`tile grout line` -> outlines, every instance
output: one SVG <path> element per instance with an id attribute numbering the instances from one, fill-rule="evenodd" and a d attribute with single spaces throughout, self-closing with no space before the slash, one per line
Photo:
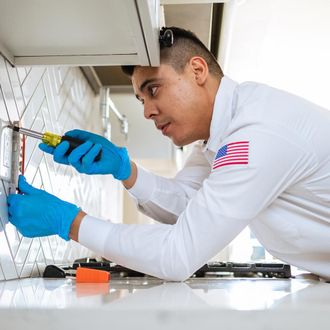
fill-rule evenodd
<path id="1" fill-rule="evenodd" d="M 28 75 L 26 70 L 25 66 L 20 67 L 23 69 L 24 69 L 25 73 L 25 76 L 23 80 L 21 82 L 20 78 L 19 80 L 21 83 L 21 87 L 23 85 L 26 80 Z"/>
<path id="2" fill-rule="evenodd" d="M 48 238 L 47 236 L 47 243 L 49 244 L 51 255 L 53 262 L 54 264 L 55 262 L 54 255 Z M 42 185 L 43 189 L 45 189 L 44 184 L 44 182 L 42 174 L 40 170 L 41 169 L 37 169 L 39 170 L 40 178 L 41 176 Z M 43 250 L 42 248 L 42 252 L 44 256 L 45 262 L 46 260 L 46 258 Z M 44 155 L 42 157 L 44 162 Z M 48 173 L 48 169 L 47 172 L 48 176 L 49 175 Z M 42 245 L 40 241 L 41 247 Z M 47 165 L 46 166 L 47 168 Z"/>
<path id="3" fill-rule="evenodd" d="M 38 109 L 36 114 L 32 122 L 30 127 L 33 127 L 34 122 L 35 123 L 39 113 L 41 111 L 42 107 L 43 104 L 45 99 L 45 94 L 41 102 L 39 109 Z M 24 164 L 26 168 L 28 165 L 29 164 L 34 152 L 35 152 L 35 146 L 33 150 L 32 150 L 30 158 L 27 160 L 26 164 Z M 43 127 L 45 126 L 45 122 L 43 120 Z"/>
<path id="4" fill-rule="evenodd" d="M 49 101 L 47 95 L 46 91 L 46 87 L 45 85 L 44 76 L 42 80 L 43 87 L 45 94 L 46 103 L 47 107 L 47 111 L 49 115 L 50 121 L 52 122 L 53 128 L 55 128 L 53 123 L 52 120 L 53 122 L 52 118 L 53 120 L 50 110 L 50 99 Z M 49 76 L 48 77 L 49 79 Z"/>
<path id="5" fill-rule="evenodd" d="M 6 278 L 2 268 L 1 262 L 0 264 L 0 270 L 2 274 L 4 280 Z"/>
<path id="6" fill-rule="evenodd" d="M 10 75 L 8 69 L 8 62 L 5 58 L 5 65 L 7 73 L 8 79 L 9 80 L 12 93 L 16 108 L 17 117 L 19 118 L 19 114 L 18 107 L 15 94 L 13 88 L 13 82 L 11 80 Z M 23 95 L 22 93 L 22 98 L 24 99 Z M 16 74 L 16 70 L 15 68 L 15 72 Z M 25 102 L 24 103 L 25 105 Z"/>
<path id="7" fill-rule="evenodd" d="M 64 96 L 65 94 L 65 97 L 63 103 L 60 109 L 59 110 L 58 117 L 57 115 L 56 121 L 57 119 L 57 122 L 60 117 L 64 109 L 66 103 L 69 98 L 69 94 L 71 93 L 65 92 Z M 74 80 L 71 86 L 70 84 L 70 88 L 71 88 L 74 82 Z"/>
<path id="8" fill-rule="evenodd" d="M 41 110 L 43 104 L 45 99 L 45 94 L 44 97 L 43 96 L 41 103 L 40 101 L 40 105 L 36 112 L 35 117 L 34 117 L 30 127 L 34 126 L 33 125 L 36 121 L 38 115 Z"/>
<path id="9" fill-rule="evenodd" d="M 19 278 L 21 278 L 22 273 L 28 257 L 30 253 L 30 251 L 34 238 L 32 238 L 30 242 L 29 246 L 27 250 L 29 251 L 27 252 L 23 262 L 21 271 L 19 275 Z M 24 239 L 23 237 L 22 241 Z"/>
<path id="10" fill-rule="evenodd" d="M 45 165 L 46 169 L 47 172 L 49 177 L 52 190 L 52 193 L 54 193 L 54 187 L 52 182 L 51 177 L 49 173 L 50 173 L 50 169 L 48 163 L 47 159 L 46 161 L 46 157 L 45 155 L 41 156 L 43 157 L 43 161 Z M 56 172 L 54 167 L 54 174 L 56 177 Z"/>
<path id="11" fill-rule="evenodd" d="M 59 95 L 61 91 L 61 90 L 65 84 L 65 80 L 66 80 L 68 75 L 69 75 L 70 70 L 71 72 L 71 68 L 69 67 L 66 73 L 63 78 L 62 83 L 61 81 L 61 85 L 57 93 L 57 95 Z"/>
<path id="12" fill-rule="evenodd" d="M 40 243 L 41 251 L 43 255 L 46 266 L 47 265 L 47 261 L 43 248 L 41 241 L 40 239 Z M 50 249 L 51 253 L 53 262 L 54 262 L 54 259 L 53 254 L 51 248 Z M 48 237 L 43 237 L 46 238 L 47 238 L 47 242 L 49 245 L 48 238 Z"/>
<path id="13" fill-rule="evenodd" d="M 6 231 L 4 224 L 3 225 L 3 230 L 7 243 L 12 260 L 12 262 L 13 262 L 16 274 L 18 277 L 18 272 L 17 267 L 15 261 L 15 260 L 12 249 L 11 250 L 11 245 L 10 245 L 8 237 Z M 3 181 L 2 179 L 1 181 L 2 185 L 7 196 L 7 194 Z M 16 227 L 15 230 L 17 230 Z M 2 218 L 1 221 L 2 223 Z M 18 252 L 18 249 L 17 250 Z M 5 277 L 6 279 L 6 276 Z"/>
<path id="14" fill-rule="evenodd" d="M 38 151 L 38 147 L 36 142 L 35 146 L 34 146 L 32 151 L 30 157 L 24 165 L 25 165 L 25 169 L 27 168 L 30 163 L 31 159 L 33 158 L 36 151 L 37 149 Z M 40 166 L 40 162 L 41 162 L 40 160 L 39 164 Z"/>
<path id="15" fill-rule="evenodd" d="M 36 257 L 34 259 L 32 268 L 30 273 L 28 277 L 31 278 L 33 274 L 34 268 L 34 266 L 37 266 L 37 261 L 38 256 L 40 249 L 40 240 L 38 238 L 33 239 L 36 241 L 36 239 L 38 239 L 39 243 L 39 247 L 37 253 L 36 252 Z M 39 278 L 40 277 L 40 273 L 38 267 L 37 268 L 37 270 L 39 274 Z"/>
<path id="16" fill-rule="evenodd" d="M 9 114 L 7 105 L 5 99 L 3 91 L 1 84 L 0 85 L 0 90 L 2 97 L 3 101 L 6 111 L 8 119 L 8 120 L 11 124 L 11 120 Z"/>
<path id="17" fill-rule="evenodd" d="M 28 102 L 27 102 L 23 111 L 20 117 L 20 121 L 24 115 L 26 111 L 26 110 L 30 104 L 32 99 L 35 94 L 37 89 L 38 89 L 39 84 L 43 77 L 46 71 L 47 70 L 45 70 L 38 81 L 34 90 L 33 91 L 33 92 L 30 97 Z M 23 98 L 25 103 L 24 95 L 23 93 Z"/>

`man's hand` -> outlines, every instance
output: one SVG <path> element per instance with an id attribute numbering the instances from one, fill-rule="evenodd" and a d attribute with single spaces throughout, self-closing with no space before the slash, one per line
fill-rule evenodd
<path id="1" fill-rule="evenodd" d="M 68 155 L 66 155 L 69 148 L 69 143 L 66 141 L 61 142 L 56 148 L 51 147 L 43 143 L 39 144 L 39 148 L 45 152 L 53 154 L 55 161 L 62 164 L 71 164 L 78 172 L 88 174 L 112 174 L 117 180 L 125 180 L 129 178 L 131 174 L 131 163 L 126 148 L 122 148 L 118 147 L 102 136 L 81 130 L 73 130 L 66 133 L 65 135 L 77 138 L 86 142 L 77 147 Z M 100 151 L 102 149 L 102 155 L 100 160 L 95 160 Z"/>
<path id="2" fill-rule="evenodd" d="M 76 205 L 66 202 L 42 190 L 35 188 L 26 182 L 25 176 L 19 176 L 18 188 L 24 194 L 10 194 L 7 199 L 8 206 L 9 220 L 19 231 L 23 236 L 30 237 L 39 237 L 57 234 L 65 240 L 69 240 L 69 235 L 71 224 L 78 214 L 80 210 Z"/>

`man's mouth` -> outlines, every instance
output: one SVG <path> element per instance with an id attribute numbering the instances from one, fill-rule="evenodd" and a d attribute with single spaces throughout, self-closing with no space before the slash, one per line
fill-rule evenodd
<path id="1" fill-rule="evenodd" d="M 166 133 L 168 129 L 168 128 L 170 125 L 170 123 L 167 123 L 163 124 L 157 124 L 157 128 L 162 131 L 162 134 L 165 135 L 166 135 Z"/>

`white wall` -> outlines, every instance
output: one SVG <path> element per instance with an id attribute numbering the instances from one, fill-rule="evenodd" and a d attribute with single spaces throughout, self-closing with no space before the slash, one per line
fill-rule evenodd
<path id="1" fill-rule="evenodd" d="M 248 80 L 252 80 L 266 83 L 302 96 L 330 109 L 330 103 L 328 77 L 330 76 L 330 0 L 324 0 L 237 0 L 233 0 L 225 5 L 225 24 L 222 30 L 219 59 L 223 66 L 225 73 L 239 82 Z"/>

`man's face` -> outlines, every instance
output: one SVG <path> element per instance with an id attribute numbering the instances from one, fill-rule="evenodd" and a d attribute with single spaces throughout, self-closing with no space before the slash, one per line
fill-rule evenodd
<path id="1" fill-rule="evenodd" d="M 160 67 L 136 67 L 132 77 L 132 83 L 136 97 L 144 104 L 144 115 L 146 119 L 150 119 L 154 121 L 156 128 L 160 130 L 162 134 L 171 138 L 174 144 L 180 146 L 186 145 L 197 140 L 208 139 L 210 118 L 206 114 L 205 104 L 206 100 L 202 89 L 196 82 L 195 76 L 192 70 L 187 66 L 183 73 L 177 73 L 170 65 L 162 64 Z"/>

